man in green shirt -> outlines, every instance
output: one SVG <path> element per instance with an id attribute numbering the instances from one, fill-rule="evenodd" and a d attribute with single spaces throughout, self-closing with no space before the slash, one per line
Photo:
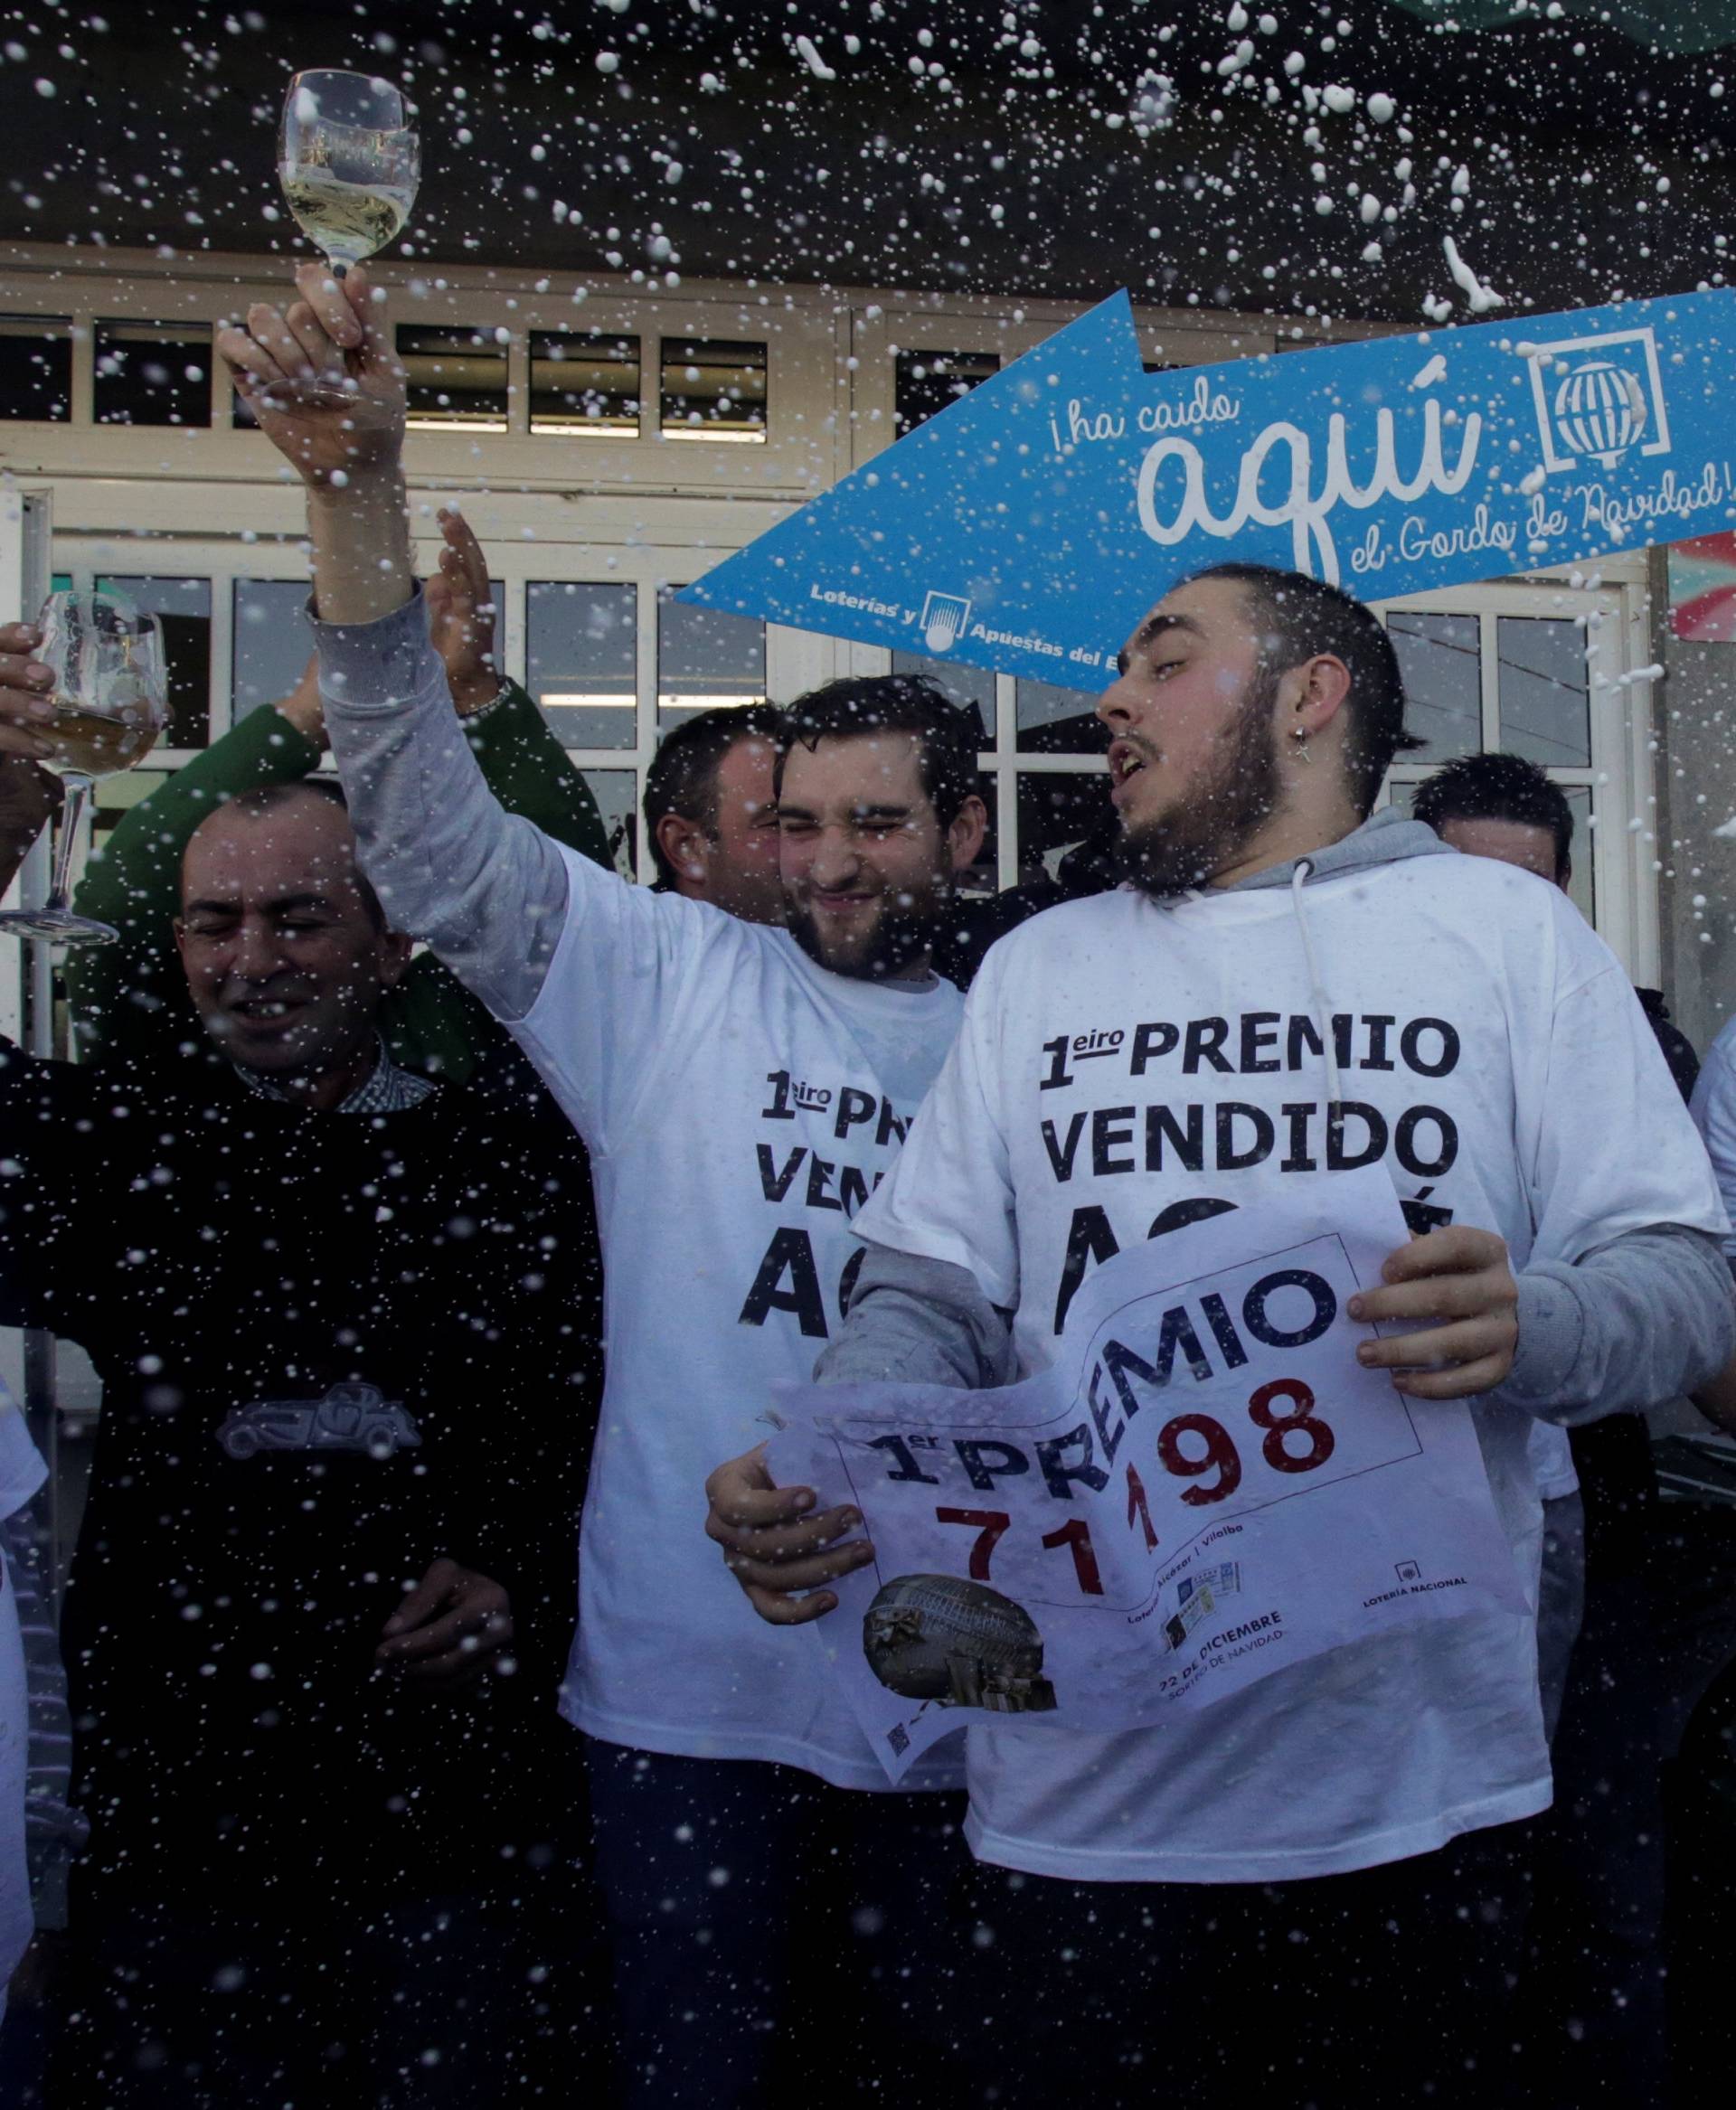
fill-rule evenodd
<path id="1" fill-rule="evenodd" d="M 127 813 L 90 860 L 76 897 L 80 911 L 108 923 L 121 934 L 118 944 L 71 949 L 64 970 L 77 1047 L 84 1060 L 169 1061 L 205 1041 L 176 953 L 175 937 L 183 852 L 191 835 L 213 807 L 249 790 L 304 780 L 319 768 L 325 727 L 313 661 L 293 692 L 277 703 L 251 712 Z M 474 532 L 458 513 L 442 510 L 440 567 L 425 586 L 431 636 L 445 663 L 455 708 L 487 782 L 502 805 L 600 864 L 610 862 L 606 831 L 590 790 L 524 688 L 496 674 L 486 560 Z M 481 1057 L 506 1041 L 483 1006 L 429 953 L 422 953 L 382 1001 L 378 1022 L 392 1060 L 412 1072 L 462 1083 Z"/>

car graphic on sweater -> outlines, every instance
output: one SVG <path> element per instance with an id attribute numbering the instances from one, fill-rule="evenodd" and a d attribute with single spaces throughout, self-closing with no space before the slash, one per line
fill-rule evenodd
<path id="1" fill-rule="evenodd" d="M 334 1384 L 320 1399 L 258 1399 L 231 1413 L 216 1430 L 217 1441 L 231 1459 L 245 1460 L 264 1450 L 355 1451 L 384 1460 L 401 1449 L 420 1448 L 422 1439 L 417 1423 L 401 1401 L 389 1401 L 375 1386 L 360 1382 Z"/>

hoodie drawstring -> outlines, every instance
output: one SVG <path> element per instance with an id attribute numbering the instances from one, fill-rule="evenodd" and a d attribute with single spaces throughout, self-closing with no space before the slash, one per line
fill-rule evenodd
<path id="1" fill-rule="evenodd" d="M 1343 1124 L 1342 1089 L 1330 1010 L 1319 974 L 1317 959 L 1303 901 L 1303 887 L 1315 870 L 1311 860 L 1298 860 L 1291 881 L 1291 897 L 1304 955 L 1316 1026 L 1322 1044 L 1327 1087 L 1327 1134 L 1332 1144 L 1341 1143 Z"/>

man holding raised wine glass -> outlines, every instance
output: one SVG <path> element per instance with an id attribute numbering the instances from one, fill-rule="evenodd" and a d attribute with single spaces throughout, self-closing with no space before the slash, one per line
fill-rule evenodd
<path id="1" fill-rule="evenodd" d="M 307 483 L 326 719 L 369 871 L 388 908 L 488 1003 L 531 1058 L 591 1151 L 609 1296 L 609 1371 L 579 1558 L 580 1612 L 562 1702 L 592 1802 L 597 1870 L 610 1919 L 629 2105 L 759 2105 L 775 2097 L 779 2057 L 834 2071 L 877 1984 L 898 2004 L 869 2054 L 882 2086 L 906 2054 L 919 2097 L 949 2047 L 915 2044 L 912 1958 L 934 1955 L 924 1997 L 948 1980 L 949 1886 L 965 1872 L 951 1798 L 894 1792 L 816 1653 L 795 1663 L 711 1586 L 712 1555 L 692 1529 L 693 1487 L 718 1439 L 749 1435 L 773 1383 L 801 1379 L 850 1293 L 850 1217 L 888 1165 L 952 1038 L 960 998 L 930 964 L 958 881 L 984 840 L 975 723 L 924 681 L 900 676 L 834 683 L 788 705 L 772 771 L 784 926 L 749 922 L 704 901 L 631 887 L 571 857 L 492 799 L 442 711 L 413 576 L 401 460 L 406 393 L 377 290 L 308 265 L 287 314 L 259 305 L 218 345 L 265 433 Z M 801 1946 L 836 1975 L 823 2047 L 791 1996 L 797 1928 L 827 1930 Z M 907 1790 L 952 1785 L 957 1761 L 948 1750 L 910 1774 Z M 651 1587 L 643 1579 L 646 1545 L 664 1557 Z"/>
<path id="2" fill-rule="evenodd" d="M 105 1388 L 64 1628 L 90 1850 L 75 1877 L 52 2100 L 146 2105 L 380 2099 L 397 2073 L 418 2073 L 417 2103 L 474 2102 L 542 2053 L 542 1927 L 571 1913 L 548 1898 L 564 1814 L 546 1747 L 567 1625 L 579 1467 L 595 1404 L 598 1279 L 587 1172 L 576 1138 L 526 1083 L 439 1085 L 385 1053 L 379 1022 L 410 955 L 357 868 L 354 834 L 335 785 L 259 783 L 216 805 L 184 838 L 176 940 L 201 1036 L 155 1059 L 71 1067 L 0 1047 L 0 1323 L 42 1328 L 87 1346 Z M 35 633 L 0 629 L 0 758 L 22 785 L 21 824 L 52 803 L 37 775 Z"/>

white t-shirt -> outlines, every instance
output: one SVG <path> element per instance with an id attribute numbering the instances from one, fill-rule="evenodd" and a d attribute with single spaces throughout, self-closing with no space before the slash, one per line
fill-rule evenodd
<path id="1" fill-rule="evenodd" d="M 583 1522 L 579 1623 L 561 1704 L 566 1717 L 599 1739 L 671 1754 L 784 1761 L 845 1786 L 884 1789 L 885 1776 L 816 1649 L 797 1649 L 753 1612 L 702 1530 L 707 1474 L 764 1438 L 773 1385 L 807 1380 L 817 1352 L 840 1323 L 840 1279 L 861 1254 L 849 1222 L 889 1165 L 956 1032 L 963 999 L 939 976 L 919 990 L 844 978 L 816 966 L 785 931 L 745 923 L 702 904 L 628 886 L 571 852 L 569 916 L 537 1003 L 513 1031 L 590 1146 L 604 1258 L 606 1383 Z M 958 1778 L 957 1746 L 909 1785 Z"/>
<path id="2" fill-rule="evenodd" d="M 1527 1450 L 1541 1499 L 1549 1502 L 1563 1499 L 1579 1492 L 1580 1484 L 1567 1430 L 1552 1424 L 1532 1421 Z"/>
<path id="3" fill-rule="evenodd" d="M 25 1847 L 25 1797 L 29 1740 L 28 1700 L 19 1616 L 8 1563 L 0 1558 L 0 2014 L 5 2011 L 6 1983 L 30 1942 L 33 1926 Z M 0 1386 L 0 1521 L 12 1515 L 35 1493 L 46 1477 L 46 1466 L 28 1431 L 24 1416 L 4 1386 Z"/>
<path id="4" fill-rule="evenodd" d="M 1051 909 L 994 947 L 972 990 L 959 1039 L 893 1173 L 856 1226 L 866 1239 L 970 1268 L 994 1304 L 1016 1309 L 1014 1340 L 1024 1371 L 1052 1359 L 1059 1307 L 1087 1266 L 1149 1234 L 1184 1239 L 1189 1204 L 1258 1205 L 1262 1184 L 1326 1166 L 1326 1079 L 1297 904 L 1282 888 L 1213 894 L 1162 909 L 1129 890 Z M 1433 1212 L 1503 1234 L 1517 1271 L 1534 1255 L 1571 1262 L 1626 1231 L 1667 1220 L 1721 1231 L 1723 1220 L 1706 1160 L 1620 966 L 1558 890 L 1494 861 L 1434 855 L 1320 878 L 1301 895 L 1347 1104 L 1342 1157 L 1386 1163 L 1415 1229 Z M 1195 1716 L 1123 1736 L 1060 1738 L 1007 1724 L 971 1729 L 969 1839 L 983 1859 L 1066 1879 L 1266 1881 L 1332 1873 L 1427 1851 L 1461 1832 L 1537 1812 L 1550 1798 L 1532 1618 L 1489 1615 L 1400 1634 L 1280 1672 Z M 1526 1414 L 1486 1400 L 1473 1409 L 1498 1509 L 1533 1601 L 1542 1517 Z"/>
<path id="5" fill-rule="evenodd" d="M 1691 1101 L 1691 1112 L 1706 1146 L 1732 1224 L 1736 1224 L 1736 1018 L 1731 1019 L 1719 1032 L 1704 1058 Z M 1736 1258 L 1736 1232 L 1725 1240 L 1726 1251 Z"/>

